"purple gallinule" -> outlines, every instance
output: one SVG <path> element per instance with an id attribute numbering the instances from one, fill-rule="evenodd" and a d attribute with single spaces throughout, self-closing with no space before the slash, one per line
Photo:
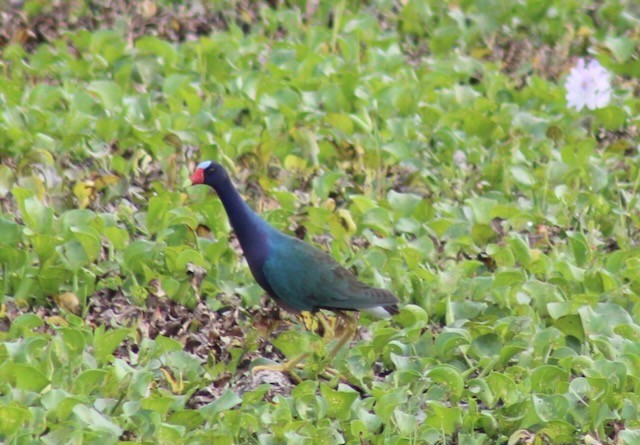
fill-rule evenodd
<path id="1" fill-rule="evenodd" d="M 326 253 L 299 239 L 283 233 L 272 226 L 255 213 L 242 198 L 233 184 L 226 170 L 218 162 L 204 161 L 199 164 L 191 177 L 192 184 L 205 184 L 213 188 L 220 198 L 253 275 L 259 285 L 284 309 L 296 313 L 308 312 L 315 313 L 322 309 L 332 311 L 346 323 L 345 331 L 329 354 L 329 358 L 335 355 L 356 331 L 356 321 L 348 315 L 348 311 L 363 311 L 380 318 L 388 318 L 397 312 L 398 298 L 389 290 L 372 287 L 363 283 Z M 268 369 L 289 372 L 309 354 L 305 353 L 282 365 L 253 367 L 253 370 Z M 330 330 L 323 317 L 318 318 L 326 330 Z"/>

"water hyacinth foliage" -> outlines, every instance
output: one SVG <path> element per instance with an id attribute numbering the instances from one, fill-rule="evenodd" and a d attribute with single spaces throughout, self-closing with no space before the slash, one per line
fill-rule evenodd
<path id="1" fill-rule="evenodd" d="M 635 444 L 640 440 L 640 182 L 637 26 L 640 12 L 635 1 L 355 1 L 184 2 L 164 0 L 139 2 L 48 2 L 29 0 L 3 3 L 0 25 L 0 442 L 11 444 L 59 443 L 322 444 Z M 330 361 L 318 322 L 295 320 L 272 304 L 252 276 L 220 202 L 209 188 L 189 185 L 196 164 L 208 158 L 225 166 L 243 198 L 272 226 L 322 249 L 368 285 L 389 290 L 400 299 L 400 312 L 388 321 L 361 315 L 357 336 Z M 251 372 L 250 366 L 282 361 L 308 352 L 297 381 L 279 372 Z"/>

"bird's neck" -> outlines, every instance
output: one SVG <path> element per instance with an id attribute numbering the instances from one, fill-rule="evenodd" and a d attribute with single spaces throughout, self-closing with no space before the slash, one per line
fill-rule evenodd
<path id="1" fill-rule="evenodd" d="M 272 227 L 255 213 L 242 198 L 230 180 L 226 180 L 215 188 L 221 200 L 227 214 L 232 227 L 239 241 L 245 256 L 251 268 L 260 267 L 267 254 L 267 232 Z"/>

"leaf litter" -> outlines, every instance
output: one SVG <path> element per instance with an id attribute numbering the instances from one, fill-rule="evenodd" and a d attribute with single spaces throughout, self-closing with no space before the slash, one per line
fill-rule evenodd
<path id="1" fill-rule="evenodd" d="M 277 362 L 284 361 L 283 355 L 270 344 L 270 338 L 288 329 L 288 323 L 280 319 L 278 307 L 265 297 L 258 308 L 246 309 L 235 306 L 224 306 L 218 310 L 213 310 L 202 300 L 192 309 L 163 296 L 149 292 L 143 307 L 134 304 L 120 292 L 109 289 L 101 289 L 89 298 L 84 323 L 94 328 L 101 326 L 112 329 L 126 327 L 135 328 L 138 339 L 148 338 L 153 340 L 160 336 L 172 338 L 182 344 L 184 351 L 196 357 L 204 363 L 208 361 L 228 363 L 232 358 L 230 351 L 234 348 L 243 348 L 246 343 L 245 335 L 252 325 L 259 332 L 265 333 L 257 341 L 258 349 L 244 352 L 234 375 L 226 372 L 206 386 L 194 393 L 189 405 L 194 408 L 211 402 L 231 387 L 239 394 L 252 390 L 264 383 L 272 385 L 264 397 L 269 400 L 279 394 L 288 395 L 295 384 L 288 376 L 278 372 L 262 371 L 253 374 L 249 367 L 252 361 L 261 357 Z M 5 304 L 4 317 L 0 318 L 0 332 L 8 332 L 13 322 L 23 314 L 31 313 L 48 322 L 33 331 L 55 335 L 55 325 L 64 323 L 64 311 L 57 306 L 21 307 L 10 301 Z M 139 350 L 139 343 L 127 337 L 112 355 L 134 366 L 131 358 L 136 356 Z"/>

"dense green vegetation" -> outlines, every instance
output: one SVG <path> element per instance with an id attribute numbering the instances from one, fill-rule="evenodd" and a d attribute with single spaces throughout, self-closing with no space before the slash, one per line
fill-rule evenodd
<path id="1" fill-rule="evenodd" d="M 368 1 L 273 2 L 244 8 L 233 2 L 213 2 L 206 7 L 224 19 L 216 30 L 178 42 L 151 35 L 129 38 L 130 19 L 87 30 L 77 25 L 32 48 L 17 39 L 0 48 L 0 286 L 4 292 L 0 323 L 0 439 L 6 443 L 291 443 L 622 444 L 640 443 L 640 227 L 638 131 L 640 65 L 637 48 L 640 6 L 631 0 L 576 1 Z M 330 365 L 340 373 L 324 372 L 326 350 L 319 336 L 268 302 L 243 263 L 220 202 L 207 187 L 190 187 L 188 177 L 197 161 L 215 158 L 229 168 L 244 197 L 273 225 L 326 249 L 367 283 L 391 289 L 404 301 L 401 313 L 389 322 L 362 317 L 360 334 Z M 595 57 L 613 76 L 612 104 L 602 109 L 568 110 L 562 81 L 578 57 Z M 302 384 L 276 373 L 250 373 L 251 363 L 278 360 L 311 348 L 317 352 L 301 372 Z M 27 19 L 47 13 L 46 2 L 28 1 L 22 6 Z M 158 4 L 159 11 L 178 10 L 178 1 Z M 145 1 L 148 17 L 162 16 Z M 90 1 L 77 13 L 90 14 Z"/>

